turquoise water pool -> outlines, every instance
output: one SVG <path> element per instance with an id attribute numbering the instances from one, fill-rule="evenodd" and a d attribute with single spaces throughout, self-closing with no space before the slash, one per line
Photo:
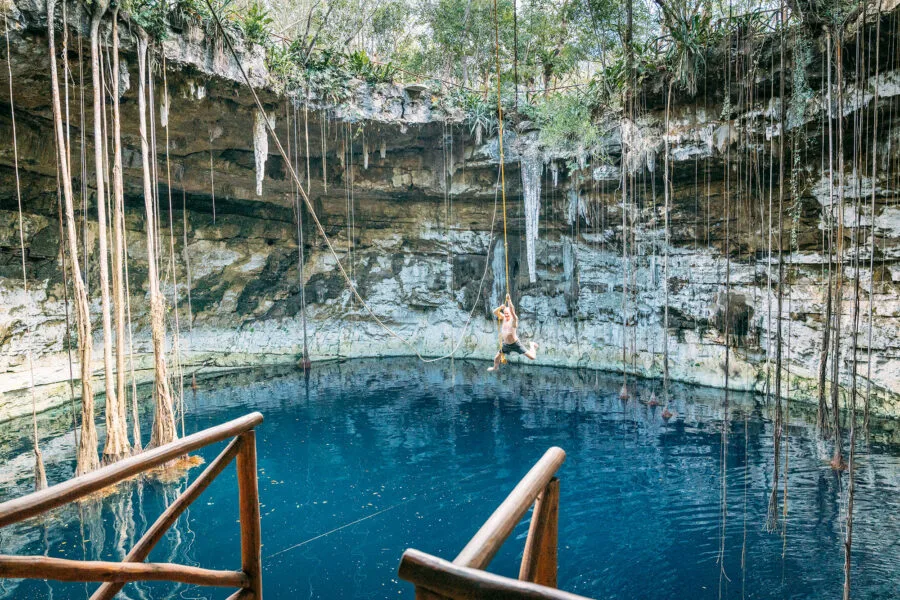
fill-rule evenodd
<path id="1" fill-rule="evenodd" d="M 203 381 L 196 395 L 187 390 L 186 430 L 190 433 L 259 409 L 267 419 L 258 431 L 265 598 L 413 598 L 412 588 L 395 576 L 400 555 L 411 546 L 451 560 L 520 478 L 550 445 L 560 445 L 569 455 L 561 470 L 559 585 L 563 589 L 598 598 L 838 598 L 843 581 L 841 480 L 826 466 L 831 451 L 795 409 L 789 431 L 788 519 L 777 533 L 766 533 L 765 523 L 772 468 L 771 426 L 764 398 L 731 394 L 724 473 L 727 493 L 722 554 L 722 391 L 674 385 L 673 419 L 665 423 L 660 409 L 644 404 L 659 382 L 638 381 L 627 404 L 618 399 L 621 378 L 597 373 L 513 365 L 492 376 L 482 363 L 448 361 L 426 366 L 405 358 L 316 365 L 307 380 L 299 373 L 255 372 Z M 43 524 L 17 526 L 0 531 L 0 552 L 118 561 L 155 518 L 200 471 L 195 468 L 186 480 L 166 483 L 151 479 L 130 483 L 101 500 L 63 509 Z M 859 460 L 853 561 L 856 598 L 897 599 L 900 568 L 900 451 L 894 445 L 874 441 Z M 232 569 L 240 567 L 235 472 L 229 467 L 152 553 L 151 560 Z M 28 458 L 9 460 L 27 446 L 22 430 L 3 439 L 4 475 L 0 476 L 0 500 L 26 492 Z M 92 586 L 8 581 L 0 585 L 0 599 L 87 598 Z M 165 584 L 129 584 L 123 591 L 124 598 L 225 598 L 231 592 Z M 45 439 L 51 483 L 70 476 L 71 432 Z M 525 518 L 490 567 L 494 572 L 515 576 L 529 522 Z M 221 445 L 200 453 L 209 461 Z"/>

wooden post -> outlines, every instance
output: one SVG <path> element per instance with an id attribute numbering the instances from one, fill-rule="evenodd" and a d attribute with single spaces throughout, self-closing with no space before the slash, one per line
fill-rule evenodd
<path id="1" fill-rule="evenodd" d="M 239 501 L 241 536 L 242 569 L 249 579 L 250 584 L 248 588 L 254 593 L 254 600 L 262 600 L 260 511 L 258 494 L 257 463 L 255 431 L 251 431 L 241 434 L 242 444 L 236 462 L 239 491 Z"/>
<path id="2" fill-rule="evenodd" d="M 559 503 L 559 479 L 554 477 L 547 485 L 535 502 L 529 532 L 527 537 L 519 575 L 520 580 L 555 588 L 557 584 L 558 517 Z"/>

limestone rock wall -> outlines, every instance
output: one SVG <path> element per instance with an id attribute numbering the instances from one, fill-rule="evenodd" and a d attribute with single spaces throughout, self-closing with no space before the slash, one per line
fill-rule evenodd
<path id="1" fill-rule="evenodd" d="M 301 207 L 305 265 L 300 280 L 296 200 L 286 166 L 270 142 L 260 196 L 256 189 L 253 131 L 256 108 L 222 48 L 189 31 L 171 37 L 163 46 L 167 67 L 155 76 L 163 287 L 169 300 L 169 343 L 178 317 L 180 348 L 189 370 L 298 360 L 302 350 L 301 298 L 304 294 L 311 358 L 407 355 L 414 349 L 425 356 L 492 357 L 497 348 L 497 329 L 488 312 L 503 299 L 505 264 L 499 196 L 496 139 L 478 147 L 460 115 L 446 112 L 419 88 L 360 85 L 352 100 L 337 109 L 303 108 L 268 89 L 261 57 L 251 48 L 244 53 L 282 142 L 287 146 L 335 250 L 372 312 L 405 341 L 384 330 L 350 293 L 308 211 Z M 664 350 L 663 114 L 652 107 L 625 128 L 635 192 L 624 205 L 619 187 L 622 139 L 617 134 L 608 141 L 609 162 L 543 157 L 535 283 L 529 281 L 519 158 L 537 150 L 535 132 L 509 130 L 506 169 L 511 290 L 522 318 L 522 337 L 540 342 L 540 363 L 621 371 L 624 359 L 629 375 L 661 376 Z M 669 361 L 674 380 L 724 386 L 725 314 L 729 315 L 730 387 L 765 391 L 775 328 L 777 252 L 769 262 L 768 244 L 778 245 L 769 225 L 768 188 L 729 194 L 728 246 L 725 242 L 727 175 L 740 176 L 739 153 L 771 146 L 773 101 L 722 120 L 720 106 L 703 108 L 686 99 L 674 109 L 670 130 L 673 190 L 669 252 Z M 42 5 L 19 3 L 12 13 L 11 52 L 23 194 L 28 294 L 23 289 L 11 145 L 0 147 L 0 421 L 29 411 L 27 352 L 36 357 L 39 409 L 69 400 L 65 295 L 60 260 L 60 236 Z M 848 244 L 860 230 L 862 259 L 859 374 L 866 375 L 869 286 L 873 281 L 872 376 L 875 413 L 900 416 L 900 211 L 895 180 L 884 175 L 877 180 L 875 214 L 868 207 L 873 181 L 848 178 L 844 209 Z M 831 201 L 818 156 L 804 163 L 804 191 L 796 214 L 797 251 L 785 253 L 786 282 L 783 317 L 785 368 L 791 397 L 814 400 L 823 327 L 825 266 L 822 225 Z M 138 379 L 149 378 L 148 302 L 134 84 L 122 95 L 130 296 Z M 95 319 L 95 356 L 102 356 L 96 264 L 96 198 L 91 183 L 93 153 L 87 133 L 81 234 L 92 254 L 87 269 Z M 887 84 L 881 92 L 879 144 L 885 162 L 894 159 L 900 128 L 891 118 L 896 92 Z M 70 87 L 74 171 L 81 173 L 80 87 Z M 85 15 L 71 2 L 70 65 L 78 74 L 77 36 Z M 854 274 L 848 253 L 843 346 L 847 355 Z M 0 93 L 0 140 L 12 139 L 8 96 Z M 819 143 L 823 124 L 812 117 L 799 126 Z M 876 268 L 870 273 L 868 234 L 874 221 Z M 133 55 L 123 41 L 131 83 L 137 74 Z M 623 205 L 626 211 L 627 257 L 623 259 Z M 726 310 L 726 268 L 731 282 Z M 166 112 L 169 143 L 160 118 Z M 4 68 L 0 88 L 9 89 Z M 84 121 L 93 122 L 88 101 Z"/>

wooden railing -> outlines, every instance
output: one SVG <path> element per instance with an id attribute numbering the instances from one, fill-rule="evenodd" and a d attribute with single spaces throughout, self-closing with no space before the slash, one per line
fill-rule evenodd
<path id="1" fill-rule="evenodd" d="M 414 549 L 409 549 L 404 553 L 399 566 L 399 577 L 415 585 L 417 600 L 499 599 L 586 600 L 582 597 L 557 590 L 557 561 L 559 481 L 554 475 L 566 458 L 565 452 L 557 446 L 549 449 L 524 477 L 452 562 L 447 561 Z M 534 508 L 517 580 L 484 571 L 532 504 Z"/>
<path id="2" fill-rule="evenodd" d="M 262 600 L 260 518 L 258 494 L 255 429 L 263 420 L 262 414 L 255 412 L 224 424 L 202 431 L 40 491 L 0 504 L 0 528 L 40 515 L 50 510 L 81 499 L 139 474 L 161 466 L 198 449 L 231 438 L 230 442 L 196 479 L 162 514 L 130 551 L 123 562 L 82 561 L 40 556 L 16 556 L 0 555 L 0 578 L 32 578 L 76 582 L 102 582 L 90 600 L 110 600 L 126 583 L 136 581 L 165 581 L 208 586 L 240 588 L 229 600 Z M 236 457 L 238 483 L 242 566 L 240 571 L 222 571 L 165 563 L 144 563 L 152 549 L 185 510 Z"/>

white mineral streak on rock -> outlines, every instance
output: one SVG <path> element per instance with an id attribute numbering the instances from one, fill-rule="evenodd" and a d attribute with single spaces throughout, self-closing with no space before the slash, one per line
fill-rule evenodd
<path id="1" fill-rule="evenodd" d="M 655 155 L 662 143 L 662 139 L 658 130 L 658 124 L 653 124 L 649 120 L 639 123 L 626 118 L 621 120 L 620 131 L 622 145 L 625 152 L 626 160 L 624 165 L 628 172 L 633 173 L 643 169 L 645 165 L 649 165 L 651 160 L 655 161 Z M 654 155 L 653 160 L 649 155 Z"/>
<path id="2" fill-rule="evenodd" d="M 574 187 L 569 189 L 568 196 L 567 221 L 569 225 L 574 225 L 579 218 L 583 218 L 590 225 L 587 213 L 587 209 L 584 200 L 578 190 Z"/>
<path id="3" fill-rule="evenodd" d="M 541 199 L 541 178 L 543 170 L 543 164 L 542 157 L 534 152 L 521 158 L 521 172 L 525 210 L 526 232 L 526 252 L 529 280 L 532 284 L 536 282 L 536 247 L 539 231 L 539 222 Z"/>
<path id="4" fill-rule="evenodd" d="M 163 128 L 168 127 L 168 119 L 169 113 L 170 99 L 168 93 L 164 93 L 161 99 L 160 104 L 159 112 L 160 116 L 160 124 Z"/>
<path id="5" fill-rule="evenodd" d="M 501 304 L 505 298 L 506 291 L 505 286 L 505 252 L 502 234 L 494 244 L 491 266 L 493 275 L 493 280 L 490 298 L 490 305 L 488 312 Z"/>
<path id="6" fill-rule="evenodd" d="M 266 115 L 257 109 L 255 116 L 253 139 L 256 173 L 256 195 L 262 196 L 262 185 L 265 173 L 265 165 L 268 155 L 268 135 L 265 121 Z M 275 127 L 275 119 L 272 114 L 269 117 L 271 127 Z"/>

